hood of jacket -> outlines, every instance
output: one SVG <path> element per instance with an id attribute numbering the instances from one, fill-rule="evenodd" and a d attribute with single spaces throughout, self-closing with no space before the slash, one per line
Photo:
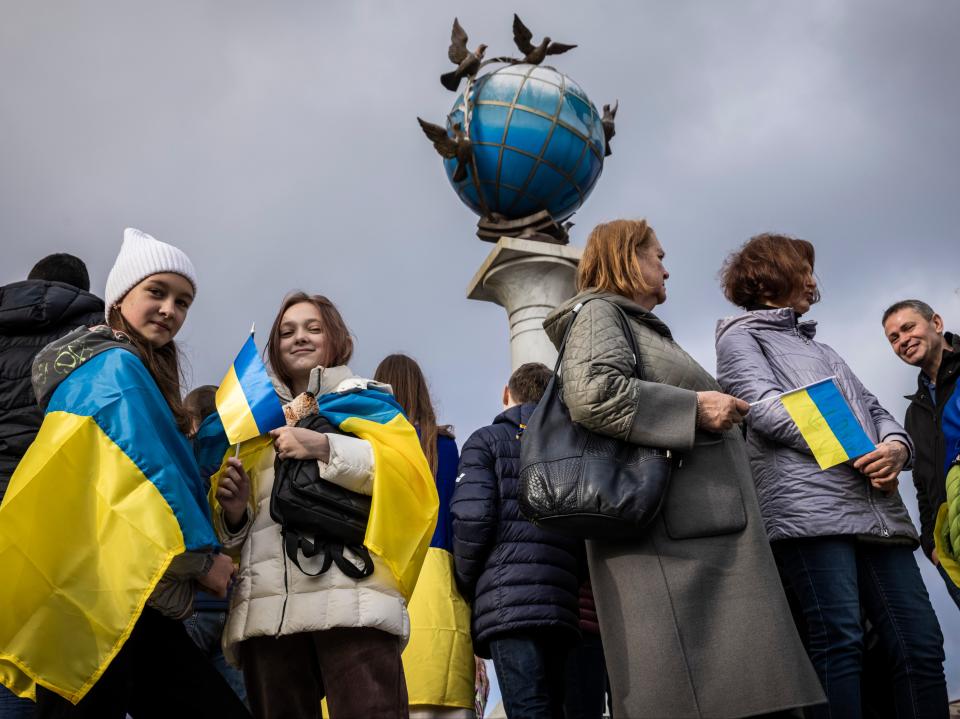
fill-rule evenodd
<path id="1" fill-rule="evenodd" d="M 813 320 L 802 320 L 791 307 L 749 311 L 743 314 L 721 318 L 717 323 L 714 340 L 719 341 L 722 335 L 734 327 L 758 331 L 765 330 L 795 332 L 809 339 L 814 339 L 816 332 L 817 322 Z"/>
<path id="2" fill-rule="evenodd" d="M 501 424 L 505 424 L 516 430 L 519 436 L 525 428 L 530 417 L 536 408 L 537 403 L 526 403 L 524 404 L 514 405 L 506 409 L 495 417 L 492 424 L 496 425 Z"/>
<path id="3" fill-rule="evenodd" d="M 25 280 L 0 287 L 0 333 L 12 335 L 41 334 L 59 326 L 69 326 L 71 322 L 81 323 L 87 315 L 104 313 L 104 301 L 92 294 L 65 283 L 43 280 Z"/>
<path id="4" fill-rule="evenodd" d="M 574 317 L 574 310 L 581 304 L 589 300 L 601 299 L 617 305 L 632 319 L 642 322 L 663 336 L 672 339 L 672 335 L 667 325 L 654 314 L 642 307 L 632 300 L 612 292 L 593 290 L 585 290 L 559 306 L 548 315 L 543 324 L 544 329 L 552 343 L 559 349 L 565 335 Z"/>
<path id="5" fill-rule="evenodd" d="M 70 374 L 88 360 L 102 352 L 113 348 L 120 347 L 139 356 L 139 354 L 125 334 L 115 331 L 105 325 L 99 325 L 91 328 L 80 327 L 45 346 L 37 355 L 33 364 L 32 384 L 40 409 L 44 411 L 56 389 Z"/>

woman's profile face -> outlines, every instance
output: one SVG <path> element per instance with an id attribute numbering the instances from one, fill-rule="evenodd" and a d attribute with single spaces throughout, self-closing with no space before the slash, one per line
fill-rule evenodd
<path id="1" fill-rule="evenodd" d="M 194 298 L 193 285 L 184 276 L 173 273 L 159 273 L 147 277 L 129 291 L 120 302 L 120 313 L 129 325 L 147 340 L 155 348 L 159 349 L 171 341 L 182 327 Z"/>
<path id="2" fill-rule="evenodd" d="M 817 283 L 811 267 L 807 264 L 800 284 L 794 296 L 781 303 L 784 306 L 792 308 L 798 316 L 802 315 L 809 311 L 812 305 L 816 301 L 817 295 Z"/>
<path id="3" fill-rule="evenodd" d="M 316 306 L 307 302 L 300 302 L 289 307 L 283 314 L 279 329 L 279 350 L 286 372 L 294 378 L 307 377 L 311 370 L 318 366 L 323 366 L 327 363 L 328 341 L 325 327 L 320 312 Z"/>
<path id="4" fill-rule="evenodd" d="M 666 301 L 667 294 L 665 284 L 669 274 L 665 267 L 663 262 L 665 255 L 664 251 L 658 239 L 654 237 L 645 247 L 636 250 L 641 268 L 641 275 L 645 283 L 650 290 L 639 294 L 634 298 L 637 303 L 648 310 Z"/>

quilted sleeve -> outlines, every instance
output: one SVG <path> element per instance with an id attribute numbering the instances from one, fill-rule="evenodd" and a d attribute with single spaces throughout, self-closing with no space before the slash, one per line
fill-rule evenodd
<path id="1" fill-rule="evenodd" d="M 496 536 L 498 516 L 498 485 L 495 470 L 495 457 L 483 434 L 483 430 L 479 430 L 470 437 L 462 449 L 458 475 L 450 507 L 452 516 L 454 565 L 456 583 L 462 595 L 469 601 L 473 600 L 476 584 L 484 568 L 487 558 Z"/>
<path id="2" fill-rule="evenodd" d="M 716 342 L 717 364 L 717 379 L 723 391 L 750 403 L 766 400 L 751 406 L 746 422 L 750 430 L 768 439 L 809 455 L 813 455 L 797 426 L 778 399 L 769 399 L 791 388 L 782 386 L 776 377 L 757 340 L 748 332 L 733 328 L 724 333 Z"/>
<path id="3" fill-rule="evenodd" d="M 640 380 L 635 377 L 632 352 L 623 331 L 616 308 L 608 302 L 595 301 L 586 304 L 575 319 L 569 335 L 561 367 L 562 375 L 563 398 L 573 420 L 592 431 L 642 445 L 677 450 L 692 449 L 694 440 L 697 401 L 695 392 L 670 385 Z"/>

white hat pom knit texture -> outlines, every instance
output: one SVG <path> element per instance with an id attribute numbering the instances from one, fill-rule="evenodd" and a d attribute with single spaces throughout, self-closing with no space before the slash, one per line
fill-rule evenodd
<path id="1" fill-rule="evenodd" d="M 105 315 L 109 317 L 110 308 L 121 300 L 129 290 L 151 275 L 168 272 L 183 275 L 197 292 L 197 282 L 195 269 L 191 261 L 183 251 L 169 244 L 163 242 L 137 229 L 127 228 L 124 232 L 122 248 L 107 278 L 105 293 Z"/>

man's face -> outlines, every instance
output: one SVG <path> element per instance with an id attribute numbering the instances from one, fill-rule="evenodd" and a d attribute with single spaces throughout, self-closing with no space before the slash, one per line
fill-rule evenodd
<path id="1" fill-rule="evenodd" d="M 920 367 L 931 352 L 942 353 L 942 342 L 943 322 L 939 315 L 934 314 L 931 320 L 927 320 L 914 309 L 902 309 L 888 317 L 884 324 L 885 334 L 895 354 L 908 364 Z"/>

